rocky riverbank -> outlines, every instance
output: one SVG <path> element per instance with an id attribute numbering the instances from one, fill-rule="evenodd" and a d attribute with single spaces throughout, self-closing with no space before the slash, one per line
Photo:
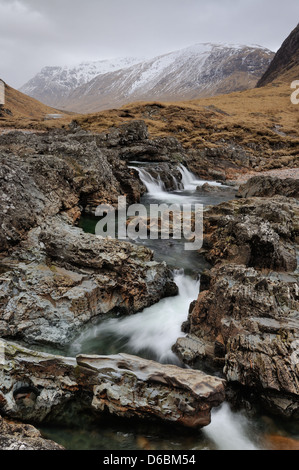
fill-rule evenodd
<path id="1" fill-rule="evenodd" d="M 211 409 L 223 402 L 225 395 L 224 381 L 220 378 L 209 376 L 202 372 L 161 364 L 124 354 L 112 356 L 77 356 L 77 358 L 68 358 L 35 352 L 21 347 L 14 343 L 1 341 L 0 390 L 0 412 L 11 418 L 38 423 L 45 422 L 64 422 L 68 419 L 72 419 L 71 410 L 76 414 L 85 412 L 95 419 L 105 411 L 120 417 L 161 420 L 193 428 L 209 425 Z"/>
<path id="2" fill-rule="evenodd" d="M 151 419 L 173 422 L 189 427 L 201 427 L 209 424 L 211 409 L 225 400 L 224 381 L 197 371 L 193 371 L 173 366 L 162 366 L 129 356 L 111 357 L 79 357 L 75 359 L 47 355 L 21 347 L 19 343 L 40 348 L 65 348 L 84 326 L 113 313 L 132 315 L 166 297 L 176 295 L 178 291 L 171 272 L 164 262 L 153 261 L 153 252 L 147 248 L 116 240 L 99 238 L 84 232 L 75 225 L 82 213 L 93 213 L 99 203 L 117 204 L 117 196 L 126 195 L 128 202 L 138 202 L 145 189 L 136 172 L 128 167 L 126 162 L 137 156 L 154 159 L 162 153 L 162 165 L 174 165 L 170 157 L 179 150 L 175 141 L 165 139 L 154 142 L 149 141 L 144 124 L 140 122 L 111 131 L 108 135 L 93 135 L 83 131 L 73 123 L 70 130 L 39 134 L 9 133 L 0 136 L 0 209 L 2 216 L 0 231 L 0 333 L 1 341 L 0 372 L 0 415 L 30 423 L 55 422 L 74 408 L 87 410 L 92 416 L 107 411 L 118 416 Z M 49 448 L 52 444 L 44 443 L 36 431 L 29 427 L 20 429 L 20 439 L 2 441 L 2 448 Z M 2 420 L 2 427 L 9 436 L 10 424 Z M 164 169 L 166 175 L 170 167 Z"/>
<path id="3" fill-rule="evenodd" d="M 143 122 L 139 120 L 101 134 L 89 134 L 72 122 L 70 129 L 37 134 L 9 133 L 0 136 L 0 210 L 2 217 L 0 229 L 0 336 L 3 340 L 0 361 L 0 415 L 25 422 L 56 422 L 59 416 L 65 418 L 64 409 L 88 411 L 92 416 L 108 411 L 121 417 L 155 419 L 191 427 L 201 427 L 209 424 L 211 409 L 227 399 L 236 400 L 236 390 L 242 399 L 251 394 L 273 412 L 292 418 L 299 416 L 298 359 L 299 332 L 298 327 L 299 298 L 297 265 L 299 229 L 298 180 L 257 177 L 240 187 L 221 188 L 238 198 L 205 210 L 203 255 L 213 268 L 202 275 L 200 296 L 191 304 L 189 316 L 183 327 L 186 336 L 178 339 L 173 349 L 181 360 L 192 367 L 205 364 L 213 370 L 213 376 L 195 370 L 166 366 L 124 355 L 68 358 L 40 353 L 20 346 L 65 348 L 84 327 L 114 313 L 131 315 L 178 292 L 172 273 L 164 262 L 154 262 L 152 251 L 145 247 L 84 233 L 76 224 L 83 213 L 93 214 L 100 203 L 116 205 L 118 196 L 126 195 L 128 203 L 138 202 L 145 189 L 136 171 L 126 164 L 134 160 L 152 163 L 152 176 L 162 178 L 166 188 L 172 190 L 174 181 L 180 181 L 179 163 L 189 164 L 192 159 L 174 138 L 150 140 Z M 199 174 L 225 181 L 226 171 L 216 174 L 209 157 Z M 53 445 L 39 441 L 39 436 L 30 428 L 24 440 L 32 435 L 41 448 Z M 214 186 L 205 185 L 197 189 L 197 194 L 215 192 Z M 17 441 L 3 441 L 3 447 L 23 445 Z M 228 165 L 238 166 L 238 155 L 234 153 Z M 9 424 L 2 420 L 1 425 L 9 435 Z"/>
<path id="4" fill-rule="evenodd" d="M 239 199 L 211 208 L 206 212 L 203 251 L 214 267 L 202 276 L 199 298 L 191 304 L 188 321 L 182 326 L 188 336 L 179 339 L 173 349 L 189 365 L 201 363 L 218 368 L 233 389 L 242 390 L 242 395 L 254 397 L 254 402 L 260 401 L 267 409 L 286 417 L 298 418 L 299 414 L 299 280 L 297 267 L 299 232 L 299 212 L 298 199 L 280 194 L 286 194 L 298 197 L 298 180 L 280 180 L 268 177 L 255 177 L 239 188 Z M 247 198 L 248 191 L 252 197 Z"/>

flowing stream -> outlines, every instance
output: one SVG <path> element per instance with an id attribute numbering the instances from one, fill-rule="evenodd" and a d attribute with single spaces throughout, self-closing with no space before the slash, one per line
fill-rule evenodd
<path id="1" fill-rule="evenodd" d="M 154 252 L 156 261 L 165 260 L 174 271 L 174 279 L 179 289 L 179 293 L 176 297 L 167 298 L 135 315 L 127 317 L 113 316 L 83 330 L 66 353 L 72 357 L 80 353 L 91 354 L 115 354 L 124 352 L 165 363 L 182 365 L 171 349 L 177 338 L 184 335 L 181 330 L 181 325 L 187 318 L 190 303 L 197 298 L 200 287 L 200 274 L 208 266 L 204 258 L 196 252 L 183 251 L 182 240 L 142 240 L 135 243 L 141 243 L 151 248 Z M 125 450 L 141 449 L 154 450 L 199 450 L 203 449 L 236 450 L 251 450 L 264 448 L 264 437 L 266 433 L 278 433 L 298 438 L 299 428 L 286 430 L 285 425 L 278 424 L 268 417 L 250 418 L 241 412 L 233 412 L 228 404 L 224 403 L 220 408 L 212 411 L 212 423 L 201 430 L 195 431 L 170 429 L 162 425 L 147 423 L 132 423 L 111 417 L 109 421 L 105 420 L 99 425 L 86 422 L 78 423 L 72 427 L 43 427 L 42 431 L 48 436 L 70 449 Z M 183 179 L 175 183 L 176 191 L 167 192 L 161 178 L 154 179 L 144 166 L 134 166 L 147 189 L 146 193 L 140 202 L 146 206 L 154 202 L 177 203 L 183 204 L 187 202 L 200 203 L 205 206 L 219 203 L 234 198 L 234 193 L 215 192 L 205 195 L 196 192 L 196 187 L 206 182 L 199 180 L 183 166 L 178 167 Z M 84 216 L 81 221 L 81 226 L 85 231 L 93 233 L 97 221 L 96 217 Z M 221 185 L 215 182 L 215 186 Z"/>

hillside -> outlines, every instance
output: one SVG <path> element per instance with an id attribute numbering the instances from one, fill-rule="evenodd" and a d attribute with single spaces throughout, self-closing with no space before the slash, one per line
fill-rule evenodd
<path id="1" fill-rule="evenodd" d="M 277 52 L 269 67 L 263 76 L 258 82 L 257 87 L 261 87 L 266 85 L 275 81 L 284 82 L 289 82 L 299 79 L 299 23 L 285 41 Z"/>
<path id="2" fill-rule="evenodd" d="M 147 124 L 151 138 L 170 136 L 177 138 L 185 148 L 196 156 L 200 152 L 205 152 L 211 154 L 210 167 L 216 166 L 216 160 L 212 158 L 214 154 L 229 159 L 232 154 L 238 152 L 243 155 L 246 161 L 245 167 L 261 170 L 273 168 L 288 167 L 299 167 L 298 109 L 290 102 L 290 90 L 288 85 L 249 90 L 215 97 L 176 103 L 137 103 L 125 106 L 121 108 L 87 115 L 78 115 L 74 118 L 83 129 L 98 133 L 105 133 L 109 128 L 118 126 L 132 120 L 144 120 Z M 238 164 L 242 170 L 242 157 Z M 196 162 L 193 167 L 195 171 Z"/>
<path id="3" fill-rule="evenodd" d="M 61 105 L 62 100 L 69 96 L 70 93 L 78 87 L 84 85 L 99 75 L 113 72 L 120 69 L 124 69 L 142 61 L 142 58 L 121 58 L 112 60 L 103 60 L 92 62 L 83 62 L 76 66 L 48 66 L 43 68 L 39 73 L 20 88 L 20 91 L 51 106 L 57 106 Z"/>
<path id="4" fill-rule="evenodd" d="M 274 53 L 258 46 L 248 46 L 224 44 L 212 44 L 208 43 L 196 45 L 129 66 L 120 68 L 114 71 L 103 68 L 102 73 L 86 83 L 82 77 L 90 77 L 88 65 L 85 73 L 80 69 L 53 73 L 48 69 L 48 73 L 40 74 L 21 89 L 31 95 L 43 101 L 60 108 L 82 113 L 88 113 L 121 106 L 128 103 L 138 101 L 174 101 L 191 99 L 253 88 L 272 60 Z M 79 87 L 80 80 L 85 82 Z"/>
<path id="5" fill-rule="evenodd" d="M 9 126 L 16 127 L 25 127 L 32 126 L 43 121 L 46 115 L 60 113 L 60 111 L 45 105 L 37 100 L 30 97 L 5 84 L 5 98 L 6 102 L 4 108 L 0 116 L 0 126 L 5 127 Z"/>

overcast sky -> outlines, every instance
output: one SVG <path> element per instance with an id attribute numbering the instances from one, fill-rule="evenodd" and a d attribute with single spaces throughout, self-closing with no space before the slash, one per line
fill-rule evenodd
<path id="1" fill-rule="evenodd" d="M 299 0 L 293 0 L 59 0 L 0 0 L 0 77 L 13 87 L 18 88 L 35 75 L 45 65 L 71 65 L 87 60 L 94 60 L 130 56 L 152 57 L 202 42 L 219 42 L 245 44 L 258 44 L 276 51 L 284 40 L 299 22 Z"/>

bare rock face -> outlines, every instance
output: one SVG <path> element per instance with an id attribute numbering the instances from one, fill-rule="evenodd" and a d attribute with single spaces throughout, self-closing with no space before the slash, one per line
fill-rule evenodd
<path id="1" fill-rule="evenodd" d="M 184 328 L 188 333 L 187 338 L 180 338 L 174 347 L 175 352 L 187 363 L 193 364 L 197 361 L 205 361 L 221 369 L 229 383 L 236 383 L 252 390 L 256 390 L 270 408 L 287 416 L 299 416 L 299 292 L 298 275 L 280 274 L 276 273 L 262 274 L 253 269 L 238 265 L 223 265 L 211 270 L 209 289 L 201 292 L 197 300 L 191 304 L 189 316 Z"/>
<path id="2" fill-rule="evenodd" d="M 186 336 L 178 339 L 172 350 L 188 365 L 199 365 L 218 369 L 226 379 L 230 387 L 237 389 L 243 397 L 252 394 L 255 403 L 259 401 L 270 411 L 286 417 L 299 418 L 299 281 L 297 265 L 299 225 L 298 200 L 280 194 L 293 194 L 297 184 L 292 181 L 266 180 L 264 187 L 262 178 L 255 178 L 240 190 L 244 196 L 250 194 L 252 198 L 240 198 L 208 209 L 205 213 L 205 223 L 203 252 L 214 267 L 201 276 L 201 291 L 197 300 L 190 305 L 188 320 L 182 325 Z"/>
<path id="3" fill-rule="evenodd" d="M 212 408 L 221 404 L 225 397 L 224 380 L 207 375 L 202 372 L 164 365 L 125 354 L 113 356 L 78 356 L 76 360 L 27 350 L 15 344 L 1 341 L 2 359 L 0 366 L 0 413 L 11 418 L 36 422 L 54 422 L 61 418 L 62 410 L 66 410 L 70 404 L 77 403 L 77 408 L 83 407 L 96 416 L 105 412 L 124 417 L 136 417 L 141 419 L 158 420 L 194 428 L 202 427 L 210 423 L 210 413 Z"/>
<path id="4" fill-rule="evenodd" d="M 116 204 L 118 196 L 123 195 L 127 196 L 128 203 L 139 201 L 140 195 L 144 191 L 144 187 L 137 177 L 130 171 L 125 162 L 118 158 L 119 148 L 112 150 L 107 149 L 103 143 L 97 141 L 97 137 L 83 131 L 74 133 L 58 131 L 45 134 L 24 134 L 20 132 L 13 132 L 0 136 L 0 209 L 2 216 L 0 231 L 0 251 L 6 251 L 10 246 L 14 246 L 24 239 L 29 229 L 36 226 L 49 217 L 65 212 L 71 214 L 76 221 L 83 209 L 92 214 L 100 203 Z M 132 135 L 132 129 L 124 129 L 123 134 Z"/>
<path id="5" fill-rule="evenodd" d="M 255 198 L 229 201 L 212 208 L 205 213 L 205 222 L 203 251 L 209 261 L 213 264 L 224 262 L 232 262 L 250 267 L 272 269 L 278 271 L 292 272 L 296 270 L 297 266 L 296 250 L 294 246 L 299 232 L 299 208 L 297 200 L 278 196 L 273 199 L 267 198 Z"/>
<path id="6" fill-rule="evenodd" d="M 39 431 L 31 425 L 21 423 L 5 419 L 0 416 L 0 450 L 5 451 L 12 450 L 16 451 L 25 450 L 29 451 L 38 450 L 46 450 L 50 451 L 57 450 L 64 450 L 64 448 L 52 441 L 43 438 Z"/>
<path id="7" fill-rule="evenodd" d="M 133 146 L 146 144 L 148 140 L 147 127 L 143 121 L 133 121 L 106 134 L 94 135 L 84 131 L 73 121 L 69 131 L 55 131 L 48 133 L 27 134 L 20 132 L 13 132 L 0 136 L 0 211 L 2 215 L 0 230 L 0 249 L 1 255 L 0 274 L 0 336 L 8 338 L 18 338 L 30 343 L 43 343 L 59 346 L 67 345 L 83 325 L 108 313 L 133 314 L 157 302 L 163 297 L 176 294 L 178 290 L 165 263 L 156 263 L 150 250 L 125 242 L 100 239 L 73 226 L 83 211 L 93 213 L 100 203 L 116 205 L 119 196 L 126 195 L 128 203 L 139 201 L 141 194 L 145 189 L 138 177 L 118 155 Z"/>
<path id="8" fill-rule="evenodd" d="M 299 46 L 299 23 L 296 27 L 285 40 L 279 50 L 278 50 L 268 68 L 262 77 L 257 83 L 257 87 L 262 87 L 268 84 L 278 80 L 282 78 L 286 73 L 290 80 L 295 80 L 298 78 L 297 73 L 297 69 L 299 62 L 299 56 L 298 52 Z"/>
<path id="9" fill-rule="evenodd" d="M 292 178 L 282 179 L 277 177 L 265 176 L 256 176 L 249 179 L 246 183 L 241 185 L 238 192 L 237 197 L 245 198 L 256 197 L 273 197 L 277 195 L 295 198 L 299 198 L 299 179 L 290 179 Z"/>
<path id="10" fill-rule="evenodd" d="M 99 239 L 93 235 L 84 233 L 81 229 L 71 226 L 66 219 L 55 217 L 46 224 L 42 224 L 41 228 L 32 230 L 26 244 L 15 254 L 15 258 L 7 258 L 2 261 L 2 265 L 6 270 L 0 280 L 1 291 L 0 296 L 0 337 L 20 338 L 30 343 L 44 343 L 59 346 L 66 346 L 85 323 L 116 311 L 125 314 L 133 314 L 157 302 L 163 297 L 177 294 L 178 290 L 173 281 L 173 277 L 165 263 L 158 263 L 152 260 L 153 254 L 149 249 L 114 240 Z"/>

